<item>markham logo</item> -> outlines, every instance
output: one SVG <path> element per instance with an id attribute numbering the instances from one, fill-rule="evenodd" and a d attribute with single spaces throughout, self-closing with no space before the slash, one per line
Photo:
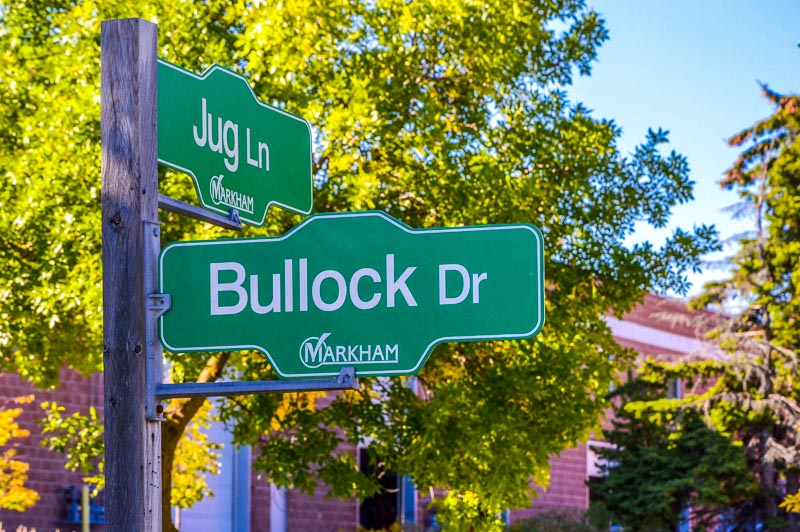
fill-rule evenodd
<path id="1" fill-rule="evenodd" d="M 211 177 L 210 184 L 210 189 L 211 199 L 214 204 L 227 206 L 231 208 L 251 214 L 254 212 L 254 202 L 253 197 L 241 193 L 237 191 L 225 188 L 223 181 L 224 177 L 221 173 L 220 175 Z"/>
<path id="2" fill-rule="evenodd" d="M 332 333 L 325 333 L 318 337 L 310 337 L 303 341 L 300 347 L 299 354 L 301 363 L 308 368 L 317 368 L 321 366 L 340 365 L 362 365 L 385 364 L 396 364 L 399 360 L 399 344 L 347 344 L 327 344 Z"/>

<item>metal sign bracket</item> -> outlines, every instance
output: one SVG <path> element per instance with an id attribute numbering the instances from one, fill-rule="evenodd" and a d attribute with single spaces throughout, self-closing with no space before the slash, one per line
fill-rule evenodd
<path id="1" fill-rule="evenodd" d="M 279 393 L 357 389 L 359 386 L 354 367 L 346 367 L 341 370 L 339 376 L 333 379 L 251 381 L 235 381 L 199 383 L 161 384 L 155 387 L 155 399 L 160 400 L 172 398 L 217 397 L 236 395 Z"/>
<path id="2" fill-rule="evenodd" d="M 155 392 L 158 386 L 163 380 L 163 351 L 157 335 L 158 327 L 158 318 L 171 308 L 171 294 L 148 294 L 146 301 L 147 306 L 146 311 L 147 330 L 153 332 L 148 334 L 146 360 L 146 418 L 155 421 L 164 421 L 163 412 L 163 405 L 156 399 Z"/>
<path id="3" fill-rule="evenodd" d="M 147 420 L 156 421 L 164 421 L 162 400 L 173 398 L 214 397 L 249 394 L 298 392 L 358 389 L 359 385 L 354 366 L 342 368 L 337 378 L 327 379 L 251 381 L 164 384 L 163 352 L 158 333 L 158 319 L 171 308 L 172 301 L 170 294 L 155 293 L 156 286 L 148 286 L 149 291 L 146 300 L 145 316 L 146 324 L 146 391 L 145 412 Z M 160 249 L 160 221 L 144 221 L 145 268 L 147 280 L 157 278 L 149 268 L 157 268 Z M 235 219 L 237 213 L 233 211 L 230 216 Z"/>
<path id="4" fill-rule="evenodd" d="M 238 210 L 232 209 L 228 217 L 222 216 L 209 211 L 159 193 L 158 202 L 159 208 L 166 211 L 185 216 L 205 222 L 227 229 L 238 230 L 242 230 L 242 223 L 239 216 Z"/>

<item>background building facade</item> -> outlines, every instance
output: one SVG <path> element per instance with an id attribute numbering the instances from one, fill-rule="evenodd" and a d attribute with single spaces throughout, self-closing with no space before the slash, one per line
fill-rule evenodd
<path id="1" fill-rule="evenodd" d="M 231 437 L 222 424 L 214 424 L 211 429 L 210 439 L 223 444 L 220 475 L 209 477 L 209 484 L 215 496 L 202 501 L 190 509 L 172 512 L 182 531 L 225 532 L 269 531 L 274 532 L 351 531 L 360 527 L 379 528 L 394 520 L 423 529 L 435 526 L 435 517 L 427 510 L 432 494 L 418 491 L 409 479 L 389 472 L 382 477 L 387 489 L 382 496 L 367 501 L 328 499 L 324 487 L 310 497 L 295 490 L 279 489 L 251 468 L 252 457 L 250 447 L 237 448 L 231 444 Z M 20 426 L 31 431 L 31 436 L 15 444 L 19 459 L 30 464 L 28 486 L 40 494 L 41 499 L 33 508 L 23 513 L 0 510 L 0 522 L 8 530 L 15 530 L 18 525 L 34 527 L 40 532 L 55 530 L 80 530 L 80 522 L 75 522 L 75 499 L 82 482 L 82 474 L 64 471 L 64 456 L 42 448 L 39 421 L 43 414 L 39 404 L 53 400 L 66 407 L 68 413 L 75 411 L 85 412 L 93 405 L 102 416 L 102 374 L 97 374 L 85 379 L 70 370 L 63 370 L 61 377 L 62 387 L 52 391 L 38 391 L 14 374 L 0 374 L 0 396 L 10 398 L 34 394 L 36 398 L 18 419 Z M 716 351 L 698 337 L 694 327 L 667 319 L 669 314 L 688 315 L 683 302 L 651 295 L 639 306 L 621 320 L 607 318 L 619 345 L 634 349 L 640 356 L 671 360 L 687 357 L 717 357 Z M 551 458 L 551 478 L 547 489 L 540 489 L 530 508 L 509 511 L 505 517 L 510 524 L 548 510 L 588 509 L 591 496 L 586 482 L 601 476 L 595 448 L 604 444 L 598 437 Z M 95 501 L 95 518 L 99 521 L 102 515 L 102 497 Z M 364 456 L 359 453 L 361 468 L 371 467 Z M 676 381 L 674 388 L 676 394 L 682 393 L 682 384 Z M 91 530 L 103 530 L 104 526 L 95 524 Z M 358 453 L 357 448 L 347 448 L 342 451 Z"/>

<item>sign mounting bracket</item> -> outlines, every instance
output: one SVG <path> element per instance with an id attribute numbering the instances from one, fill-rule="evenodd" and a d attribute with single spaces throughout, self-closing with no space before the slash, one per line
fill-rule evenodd
<path id="1" fill-rule="evenodd" d="M 156 421 L 164 421 L 163 412 L 163 406 L 157 401 L 152 400 L 156 388 L 163 379 L 163 351 L 157 336 L 157 320 L 167 311 L 171 308 L 171 294 L 147 294 L 146 303 L 146 321 L 148 333 L 146 359 L 146 382 L 147 394 L 145 407 L 147 420 Z"/>
<path id="2" fill-rule="evenodd" d="M 357 389 L 359 385 L 354 367 L 343 367 L 337 378 L 293 381 L 276 380 L 266 381 L 248 381 L 170 384 L 163 382 L 163 351 L 158 335 L 158 321 L 172 306 L 172 294 L 156 293 L 155 286 L 147 286 L 148 291 L 145 300 L 146 346 L 146 388 L 145 409 L 146 419 L 153 421 L 164 421 L 162 400 L 171 398 L 216 397 L 235 395 L 270 393 L 280 393 Z M 158 264 L 157 258 L 160 250 L 160 221 L 144 220 L 144 238 L 145 256 L 151 259 L 145 261 L 145 270 L 149 271 Z M 159 194 L 159 206 L 163 208 L 162 199 L 192 207 L 208 218 L 213 216 L 232 224 L 233 222 L 223 217 Z M 234 209 L 231 213 L 231 219 L 238 214 Z"/>
<path id="3" fill-rule="evenodd" d="M 359 385 L 354 366 L 341 369 L 338 378 L 328 379 L 298 380 L 294 381 L 282 380 L 258 381 L 242 381 L 199 383 L 159 384 L 155 386 L 155 401 L 172 398 L 217 397 L 236 395 L 301 392 L 312 391 L 358 389 Z"/>
<path id="4" fill-rule="evenodd" d="M 158 200 L 158 206 L 160 209 L 189 217 L 213 224 L 226 229 L 238 230 L 242 230 L 242 225 L 239 215 L 238 210 L 232 209 L 228 217 L 223 216 L 167 196 L 159 193 Z"/>

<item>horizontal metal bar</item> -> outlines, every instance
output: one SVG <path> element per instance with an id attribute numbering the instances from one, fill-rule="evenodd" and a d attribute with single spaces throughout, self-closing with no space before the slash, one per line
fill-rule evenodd
<path id="1" fill-rule="evenodd" d="M 238 230 L 242 229 L 242 225 L 236 214 L 235 219 L 228 218 L 170 197 L 159 194 L 159 208 L 163 210 L 183 215 L 219 226 L 228 229 Z"/>
<path id="2" fill-rule="evenodd" d="M 196 383 L 170 384 L 155 385 L 155 395 L 157 400 L 174 398 L 209 397 L 272 393 L 280 393 L 331 390 L 358 389 L 358 381 L 355 375 L 355 368 L 348 367 L 342 369 L 337 379 L 298 380 L 294 381 L 285 380 L 259 381 Z"/>

